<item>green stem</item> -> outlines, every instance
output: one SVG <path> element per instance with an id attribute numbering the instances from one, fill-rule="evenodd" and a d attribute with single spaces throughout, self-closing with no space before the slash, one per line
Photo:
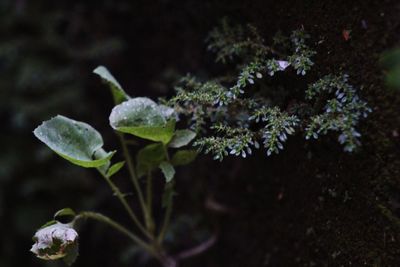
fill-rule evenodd
<path id="1" fill-rule="evenodd" d="M 153 239 L 152 235 L 142 226 L 141 222 L 140 222 L 127 202 L 125 198 L 119 189 L 103 172 L 99 171 L 100 173 L 103 177 L 114 193 L 120 201 L 129 215 L 132 220 L 135 224 L 149 239 Z"/>
<path id="2" fill-rule="evenodd" d="M 170 197 L 169 197 L 164 218 L 159 235 L 157 239 L 158 243 L 160 244 L 163 242 L 165 234 L 169 225 L 171 218 L 173 206 L 173 196 L 172 192 Z M 167 146 L 163 145 L 164 150 L 167 161 L 170 161 L 168 150 Z M 173 184 L 169 185 L 173 187 Z"/>
<path id="3" fill-rule="evenodd" d="M 170 159 L 167 146 L 164 144 L 163 143 L 163 147 L 166 158 L 169 163 Z"/>
<path id="4" fill-rule="evenodd" d="M 87 211 L 79 213 L 75 218 L 74 220 L 74 224 L 77 220 L 90 218 L 104 223 L 107 224 L 123 234 L 129 238 L 156 258 L 159 258 L 160 255 L 155 251 L 153 247 L 148 244 L 133 233 L 123 226 L 110 218 L 102 214 L 88 211 Z"/>
<path id="5" fill-rule="evenodd" d="M 148 230 L 149 229 L 151 225 L 151 221 L 149 215 L 149 210 L 148 210 L 144 200 L 143 194 L 141 189 L 134 169 L 134 165 L 127 146 L 126 141 L 123 135 L 124 134 L 118 133 L 123 151 L 124 156 L 127 164 L 129 173 L 133 184 L 137 194 L 142 210 L 145 219 L 145 223 Z"/>
<path id="6" fill-rule="evenodd" d="M 150 222 L 149 223 L 149 229 L 148 227 L 149 232 L 153 234 L 154 232 L 154 223 L 152 215 L 152 189 L 152 176 L 150 170 L 147 176 L 147 190 L 146 194 L 147 200 L 147 208 Z"/>
<path id="7" fill-rule="evenodd" d="M 163 221 L 161 229 L 159 235 L 157 239 L 157 240 L 160 245 L 163 241 L 167 230 L 171 220 L 172 211 L 173 207 L 173 195 L 172 192 L 170 197 L 169 197 L 167 205 L 166 210 L 164 217 L 164 221 Z M 172 184 L 171 186 L 173 186 Z"/>

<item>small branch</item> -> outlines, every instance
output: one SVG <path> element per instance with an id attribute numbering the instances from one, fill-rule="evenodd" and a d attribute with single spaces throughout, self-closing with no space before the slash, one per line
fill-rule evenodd
<path id="1" fill-rule="evenodd" d="M 160 233 L 158 237 L 158 242 L 161 244 L 163 241 L 167 230 L 170 222 L 172 213 L 173 205 L 173 197 L 171 197 L 168 201 L 167 206 L 163 223 L 161 228 Z"/>
<path id="2" fill-rule="evenodd" d="M 119 189 L 105 174 L 100 171 L 99 170 L 100 173 L 103 177 L 114 193 L 120 201 L 121 203 L 124 207 L 130 217 L 135 224 L 149 239 L 153 239 L 152 235 L 147 232 L 147 231 L 142 225 L 127 202 L 124 196 Z"/>
<path id="3" fill-rule="evenodd" d="M 124 156 L 127 164 L 129 173 L 133 184 L 137 194 L 142 210 L 145 219 L 145 223 L 148 230 L 149 229 L 151 224 L 149 216 L 149 211 L 144 200 L 143 194 L 138 181 L 134 168 L 134 164 L 130 155 L 127 145 L 126 141 L 122 133 L 117 133 L 118 136 L 120 140 L 123 151 Z"/>
<path id="4" fill-rule="evenodd" d="M 154 228 L 155 230 L 152 214 L 152 200 L 153 196 L 152 192 L 153 188 L 152 184 L 153 184 L 151 172 L 149 171 L 148 175 L 147 176 L 147 190 L 146 194 L 147 202 L 147 209 L 149 218 L 149 222 L 148 229 L 152 235 L 153 233 L 154 235 Z"/>
<path id="5" fill-rule="evenodd" d="M 171 196 L 168 200 L 167 206 L 164 219 L 158 238 L 158 242 L 161 244 L 163 240 L 168 227 L 171 219 L 172 210 L 173 206 L 173 195 L 171 195 Z M 168 150 L 168 149 L 164 144 L 163 146 L 165 155 L 167 159 L 167 161 L 170 161 Z M 174 184 L 170 185 L 173 187 Z"/>
<path id="6" fill-rule="evenodd" d="M 83 212 L 82 212 L 76 216 L 73 223 L 81 219 L 93 219 L 106 224 L 110 226 L 120 232 L 133 241 L 156 258 L 159 258 L 159 256 L 154 250 L 151 246 L 137 236 L 126 228 L 120 224 L 108 217 L 99 213 L 98 213 L 87 211 Z"/>
<path id="7" fill-rule="evenodd" d="M 173 259 L 180 260 L 192 257 L 200 254 L 204 252 L 214 245 L 217 240 L 217 236 L 215 235 L 214 235 L 209 238 L 209 239 L 198 245 L 192 248 L 181 252 L 177 255 Z"/>

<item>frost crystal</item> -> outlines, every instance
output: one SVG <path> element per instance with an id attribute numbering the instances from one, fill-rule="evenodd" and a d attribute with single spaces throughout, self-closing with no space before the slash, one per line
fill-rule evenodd
<path id="1" fill-rule="evenodd" d="M 287 61 L 282 60 L 278 60 L 277 62 L 279 66 L 279 69 L 283 71 L 284 70 L 291 64 Z"/>

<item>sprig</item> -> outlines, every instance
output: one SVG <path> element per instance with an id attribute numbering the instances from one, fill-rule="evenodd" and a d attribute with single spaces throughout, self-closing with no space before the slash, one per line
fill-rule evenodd
<path id="1" fill-rule="evenodd" d="M 307 99 L 314 100 L 319 97 L 323 97 L 324 92 L 329 97 L 334 97 L 327 100 L 323 108 L 324 113 L 312 116 L 309 123 L 306 127 L 306 139 L 313 138 L 317 139 L 320 134 L 327 134 L 328 131 L 336 131 L 340 133 L 338 140 L 340 144 L 344 145 L 344 150 L 350 152 L 360 145 L 359 138 L 362 136 L 356 128 L 361 118 L 366 118 L 372 110 L 368 107 L 366 102 L 360 99 L 353 86 L 348 83 L 348 75 L 335 76 L 331 75 L 327 75 L 310 86 L 306 92 Z"/>
<path id="2" fill-rule="evenodd" d="M 203 150 L 206 154 L 209 153 L 214 154 L 213 159 L 222 161 L 225 156 L 232 155 L 245 157 L 252 154 L 252 147 L 259 148 L 259 144 L 255 139 L 255 135 L 256 134 L 245 128 L 234 128 L 226 125 L 218 124 L 211 128 L 216 131 L 220 136 L 203 137 L 195 142 L 194 145 L 199 147 L 199 150 Z"/>
<path id="3" fill-rule="evenodd" d="M 262 122 L 266 122 L 265 126 L 261 130 L 264 147 L 267 149 L 267 154 L 268 156 L 274 153 L 279 153 L 279 150 L 283 150 L 283 144 L 287 139 L 287 135 L 291 135 L 295 133 L 295 128 L 299 123 L 299 119 L 294 115 L 290 115 L 285 112 L 280 111 L 278 107 L 271 108 L 263 106 L 259 110 L 258 108 L 248 120 L 253 120 L 257 123 Z"/>

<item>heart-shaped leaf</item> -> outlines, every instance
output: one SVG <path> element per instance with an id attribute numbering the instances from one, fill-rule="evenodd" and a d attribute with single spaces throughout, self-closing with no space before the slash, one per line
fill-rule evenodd
<path id="1" fill-rule="evenodd" d="M 175 126 L 175 121 L 172 117 L 174 110 L 165 106 L 155 104 L 155 102 L 148 98 L 142 97 L 137 97 L 124 102 L 114 107 L 110 115 L 110 125 L 116 130 L 122 132 L 131 134 L 141 138 L 166 144 L 172 139 Z"/>
<path id="2" fill-rule="evenodd" d="M 196 134 L 196 133 L 190 130 L 186 129 L 182 130 L 177 130 L 174 135 L 168 146 L 174 148 L 178 148 L 184 146 L 188 144 L 195 138 Z"/>
<path id="3" fill-rule="evenodd" d="M 92 72 L 98 75 L 105 81 L 109 84 L 114 100 L 114 104 L 119 104 L 124 101 L 130 99 L 130 96 L 126 93 L 118 82 L 114 77 L 108 70 L 105 66 L 99 66 Z"/>
<path id="4" fill-rule="evenodd" d="M 103 141 L 101 135 L 92 127 L 88 124 L 70 119 L 59 115 L 49 120 L 44 122 L 34 130 L 34 135 L 60 156 L 77 165 L 84 167 L 99 167 L 108 164 L 115 151 L 106 153 L 100 158 L 94 158 L 95 153 L 101 149 L 103 145 Z"/>

